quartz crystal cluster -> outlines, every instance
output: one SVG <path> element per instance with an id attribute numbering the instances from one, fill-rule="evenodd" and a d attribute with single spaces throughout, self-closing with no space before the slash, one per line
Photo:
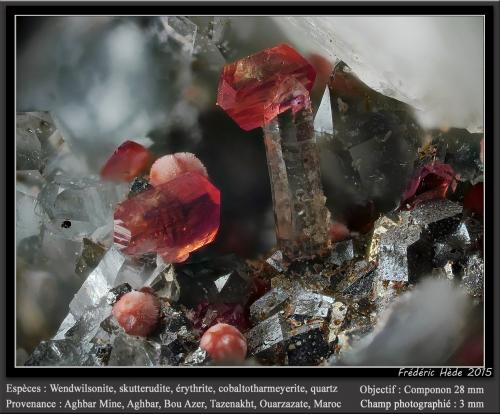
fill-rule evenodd
<path id="1" fill-rule="evenodd" d="M 466 304 L 482 306 L 484 284 L 483 233 L 482 136 L 462 130 L 427 131 L 420 127 L 410 106 L 370 89 L 341 61 L 335 65 L 316 115 L 309 95 L 316 76 L 313 66 L 291 46 L 281 44 L 225 65 L 220 76 L 217 103 L 244 131 L 261 127 L 269 167 L 277 245 L 264 259 L 248 259 L 203 249 L 216 238 L 220 223 L 221 194 L 210 178 L 210 172 L 193 153 L 158 153 L 130 139 L 118 147 L 101 169 L 101 177 L 68 174 L 68 159 L 75 160 L 47 112 L 18 114 L 17 147 L 18 190 L 16 220 L 19 256 L 32 243 L 43 244 L 47 236 L 78 244 L 77 254 L 70 261 L 80 285 L 55 336 L 38 344 L 24 364 L 30 366 L 202 366 L 226 364 L 261 365 L 337 365 L 454 363 L 454 354 L 469 334 L 453 314 L 466 318 Z M 429 299 L 436 308 L 436 294 L 450 296 L 448 308 L 430 317 L 418 307 Z M 162 22 L 173 42 L 194 23 L 163 18 Z M 346 210 L 341 195 L 358 191 L 359 203 Z M 182 51 L 197 49 L 196 37 L 183 36 Z M 214 31 L 214 49 L 225 50 Z M 427 343 L 417 342 L 421 333 Z"/>

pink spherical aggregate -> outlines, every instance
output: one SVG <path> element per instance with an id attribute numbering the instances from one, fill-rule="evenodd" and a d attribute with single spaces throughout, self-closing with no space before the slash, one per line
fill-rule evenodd
<path id="1" fill-rule="evenodd" d="M 182 173 L 191 172 L 196 172 L 208 178 L 207 170 L 201 161 L 192 153 L 182 152 L 184 153 L 177 153 L 164 156 L 155 161 L 151 168 L 150 172 L 149 181 L 151 185 L 156 186 L 167 182 L 173 179 Z"/>
<path id="2" fill-rule="evenodd" d="M 222 323 L 218 323 L 206 331 L 203 335 L 200 342 L 200 347 L 206 351 L 215 362 L 237 362 L 242 361 L 245 359 L 247 351 L 247 343 L 245 338 L 238 329 L 230 325 Z"/>
<path id="3" fill-rule="evenodd" d="M 154 331 L 159 321 L 159 312 L 160 304 L 158 298 L 154 295 L 148 292 L 132 291 L 122 296 L 113 306 L 112 313 L 120 325 L 124 329 L 127 334 L 146 337 Z"/>

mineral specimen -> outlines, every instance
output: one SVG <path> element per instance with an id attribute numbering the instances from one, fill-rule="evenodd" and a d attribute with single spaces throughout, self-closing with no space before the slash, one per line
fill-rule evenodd
<path id="1" fill-rule="evenodd" d="M 316 126 L 318 133 L 321 161 L 321 167 L 324 191 L 327 198 L 327 205 L 337 219 L 345 223 L 351 230 L 362 231 L 363 226 L 354 224 L 363 221 L 363 216 L 368 216 L 366 221 L 373 222 L 381 214 L 397 208 L 403 192 L 413 172 L 418 149 L 423 138 L 423 132 L 419 125 L 412 107 L 372 89 L 359 78 L 346 63 L 339 61 L 335 66 L 328 85 L 328 90 L 322 102 L 322 110 L 318 112 Z M 327 112 L 332 120 L 328 122 Z"/>
<path id="2" fill-rule="evenodd" d="M 319 165 L 319 155 L 312 125 L 312 113 L 310 108 L 303 108 L 293 115 L 289 111 L 283 113 L 268 125 L 264 127 L 264 139 L 272 188 L 272 192 L 276 225 L 276 234 L 279 247 L 286 259 L 302 257 L 306 258 L 325 253 L 330 244 L 330 213 L 325 206 L 326 199 L 323 193 Z"/>
<path id="3" fill-rule="evenodd" d="M 157 252 L 168 262 L 181 262 L 187 259 L 189 253 L 200 248 L 209 243 L 214 239 L 219 227 L 220 211 L 220 194 L 218 189 L 203 176 L 192 172 L 188 172 L 180 175 L 166 183 L 145 191 L 132 198 L 120 203 L 115 210 L 114 217 L 115 226 L 114 239 L 116 244 L 128 255 L 139 255 L 152 252 Z"/>
<path id="4" fill-rule="evenodd" d="M 313 127 L 313 118 L 309 94 L 315 78 L 315 70 L 305 59 L 289 46 L 282 44 L 258 53 L 225 66 L 220 78 L 217 103 L 246 131 L 260 126 L 264 128 L 264 139 L 271 182 L 278 245 L 286 258 L 308 257 L 324 253 L 330 242 L 328 231 L 329 223 L 329 212 L 324 205 L 326 200 L 323 194 L 319 166 L 319 155 L 316 145 Z"/>
<path id="5" fill-rule="evenodd" d="M 167 182 L 179 175 L 188 172 L 195 172 L 208 178 L 207 170 L 200 160 L 193 154 L 189 153 L 176 153 L 174 154 L 166 155 L 155 161 L 151 168 L 149 179 L 150 185 L 157 186 Z"/>
<path id="6" fill-rule="evenodd" d="M 198 262 L 179 264 L 175 265 L 175 276 L 180 288 L 180 292 L 179 303 L 192 307 L 194 307 L 205 302 L 212 303 L 233 303 L 245 304 L 248 300 L 251 293 L 251 281 L 248 274 L 248 269 L 243 260 L 233 255 L 226 256 L 220 256 L 211 260 L 206 259 Z"/>
<path id="7" fill-rule="evenodd" d="M 469 181 L 474 184 L 481 178 L 484 168 L 482 158 L 482 141 L 485 134 L 479 133 L 470 133 L 467 129 L 454 128 L 450 128 L 444 131 L 443 130 L 429 131 L 432 138 L 431 144 L 436 147 L 438 152 L 437 156 L 443 162 L 450 165 L 463 181 Z"/>
<path id="8" fill-rule="evenodd" d="M 200 348 L 205 350 L 214 362 L 239 362 L 245 359 L 247 351 L 247 343 L 245 338 L 238 329 L 230 325 L 222 323 L 213 326 L 204 333 L 200 341 Z"/>
<path id="9" fill-rule="evenodd" d="M 284 290 L 280 288 L 273 288 L 261 297 L 251 304 L 250 309 L 250 316 L 254 324 L 264 320 L 278 312 L 283 310 L 288 301 L 290 297 L 288 293 Z"/>
<path id="10" fill-rule="evenodd" d="M 106 298 L 106 302 L 110 305 L 114 305 L 123 295 L 132 291 L 132 287 L 127 283 L 123 283 L 111 289 L 110 290 Z"/>
<path id="11" fill-rule="evenodd" d="M 78 258 L 75 267 L 75 273 L 82 277 L 86 278 L 90 273 L 99 263 L 106 252 L 105 247 L 98 243 L 95 243 L 91 240 L 87 238 L 83 238 L 83 247 L 81 255 Z"/>
<path id="12" fill-rule="evenodd" d="M 458 177 L 450 165 L 437 162 L 433 162 L 420 168 L 415 172 L 402 196 L 401 206 L 404 208 L 411 208 L 422 202 L 434 199 L 445 198 L 448 192 L 455 191 Z"/>
<path id="13" fill-rule="evenodd" d="M 483 216 L 483 202 L 484 196 L 483 183 L 479 182 L 470 188 L 465 195 L 463 203 L 466 210 L 478 216 Z"/>
<path id="14" fill-rule="evenodd" d="M 140 177 L 133 178 L 135 179 L 131 182 L 130 187 L 130 189 L 128 194 L 128 198 L 131 198 L 140 193 L 152 187 L 149 183 L 149 181 L 144 177 Z"/>
<path id="15" fill-rule="evenodd" d="M 73 240 L 81 240 L 85 237 L 89 238 L 97 229 L 107 226 L 111 222 L 114 206 L 126 193 L 127 189 L 123 186 L 104 183 L 93 176 L 75 179 L 61 173 L 53 176 L 41 190 L 37 198 L 40 214 L 46 214 L 48 219 L 44 220 L 44 226 L 52 232 L 60 237 Z"/>
<path id="16" fill-rule="evenodd" d="M 202 302 L 193 311 L 188 313 L 189 319 L 192 321 L 194 328 L 198 330 L 202 333 L 214 325 L 221 323 L 228 324 L 235 327 L 242 332 L 246 331 L 250 325 L 247 311 L 243 305 L 239 303 L 214 303 Z"/>
<path id="17" fill-rule="evenodd" d="M 245 334 L 248 346 L 248 354 L 258 357 L 259 360 L 265 363 L 276 364 L 283 364 L 285 360 L 285 342 L 289 334 L 289 329 L 280 313 L 277 313 L 258 324 Z"/>
<path id="18" fill-rule="evenodd" d="M 127 140 L 117 148 L 106 162 L 102 168 L 100 174 L 103 179 L 113 181 L 123 181 L 128 182 L 132 180 L 140 174 L 147 171 L 153 160 L 153 156 L 150 151 L 134 141 Z"/>
<path id="19" fill-rule="evenodd" d="M 289 365 L 317 365 L 327 359 L 331 351 L 323 331 L 323 324 L 315 322 L 317 323 L 307 324 L 300 327 L 291 332 L 291 337 L 287 342 L 287 356 Z"/>
<path id="20" fill-rule="evenodd" d="M 310 105 L 308 93 L 312 87 L 316 76 L 314 68 L 299 54 L 292 48 L 285 44 L 280 44 L 225 66 L 220 78 L 218 92 L 217 104 L 223 109 L 237 122 L 240 127 L 247 131 L 267 124 L 279 114 L 291 108 L 294 113 L 305 106 Z"/>

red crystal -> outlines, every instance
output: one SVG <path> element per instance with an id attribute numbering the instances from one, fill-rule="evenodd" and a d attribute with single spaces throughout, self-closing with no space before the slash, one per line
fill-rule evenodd
<path id="1" fill-rule="evenodd" d="M 314 83 L 316 75 L 314 68 L 310 63 L 291 47 L 285 44 L 281 44 L 224 66 L 219 82 L 217 104 L 243 129 L 248 131 L 267 124 L 279 114 L 291 108 L 294 113 L 303 108 L 310 105 L 309 93 Z"/>
<path id="2" fill-rule="evenodd" d="M 128 182 L 143 172 L 147 171 L 151 164 L 153 159 L 151 152 L 141 145 L 132 141 L 124 141 L 113 153 L 102 168 L 100 174 L 103 179 L 114 181 L 124 181 Z"/>
<path id="3" fill-rule="evenodd" d="M 218 323 L 226 323 L 234 326 L 243 332 L 247 330 L 250 327 L 248 311 L 240 304 L 231 304 L 219 303 L 213 304 L 206 302 L 202 302 L 191 312 L 188 313 L 188 317 L 193 324 L 193 327 L 203 333 L 212 326 Z"/>
<path id="4" fill-rule="evenodd" d="M 425 201 L 434 199 L 445 198 L 449 190 L 455 192 L 458 177 L 450 165 L 437 162 L 433 162 L 418 169 L 409 183 L 402 197 L 401 208 L 412 208 Z"/>
<path id="5" fill-rule="evenodd" d="M 121 247 L 123 252 L 129 255 L 138 255 L 155 252 L 159 254 L 168 262 L 181 262 L 187 259 L 189 253 L 200 248 L 213 241 L 219 228 L 220 214 L 220 191 L 205 177 L 195 172 L 188 172 L 177 176 L 172 180 L 143 192 L 121 203 L 116 207 L 114 215 L 114 241 Z"/>
<path id="6" fill-rule="evenodd" d="M 178 153 L 166 155 L 156 160 L 151 168 L 149 178 L 149 183 L 154 186 L 156 186 L 169 181 L 179 175 L 186 172 L 196 172 L 207 177 L 208 175 L 206 168 L 203 164 L 194 154 L 185 152 L 183 153 Z"/>
<path id="7" fill-rule="evenodd" d="M 148 336 L 154 331 L 158 324 L 159 320 L 159 315 L 160 303 L 157 297 L 152 293 L 148 291 L 132 291 L 124 295 L 113 305 L 112 314 L 118 322 L 123 328 L 127 334 L 137 336 Z"/>
<path id="8" fill-rule="evenodd" d="M 220 323 L 215 325 L 205 332 L 200 341 L 200 348 L 205 350 L 215 362 L 237 362 L 242 361 L 245 359 L 247 351 L 247 343 L 246 339 L 236 327 L 226 324 Z"/>
<path id="9" fill-rule="evenodd" d="M 465 209 L 479 216 L 483 216 L 483 183 L 479 182 L 470 188 L 465 195 L 463 204 Z"/>

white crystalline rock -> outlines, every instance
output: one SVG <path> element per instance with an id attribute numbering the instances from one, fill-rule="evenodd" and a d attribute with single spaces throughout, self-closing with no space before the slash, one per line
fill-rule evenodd
<path id="1" fill-rule="evenodd" d="M 467 128 L 472 132 L 483 129 L 484 75 L 484 42 L 483 38 L 484 20 L 483 16 L 352 16 L 288 17 L 279 16 L 273 19 L 289 38 L 292 44 L 306 53 L 318 53 L 328 58 L 344 60 L 357 76 L 375 90 L 410 104 L 420 109 L 418 116 L 425 126 L 439 126 L 448 125 Z"/>
<path id="2" fill-rule="evenodd" d="M 447 280 L 426 279 L 414 290 L 403 295 L 382 315 L 373 332 L 361 339 L 347 352 L 342 357 L 344 363 L 350 365 L 394 365 L 405 366 L 432 365 L 441 365 L 447 360 L 462 340 L 463 330 L 467 325 L 470 308 L 470 303 L 463 292 Z"/>

